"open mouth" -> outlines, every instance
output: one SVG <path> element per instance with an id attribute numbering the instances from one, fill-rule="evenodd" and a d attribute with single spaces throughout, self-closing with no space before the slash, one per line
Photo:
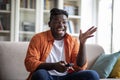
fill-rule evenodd
<path id="1" fill-rule="evenodd" d="M 56 32 L 60 33 L 64 33 L 65 29 L 61 28 L 60 28 L 56 30 L 58 31 Z"/>

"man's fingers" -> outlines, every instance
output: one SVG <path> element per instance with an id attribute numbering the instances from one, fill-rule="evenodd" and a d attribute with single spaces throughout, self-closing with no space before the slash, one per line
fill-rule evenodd
<path id="1" fill-rule="evenodd" d="M 82 30 L 80 28 L 80 34 L 82 34 Z"/>
<path id="2" fill-rule="evenodd" d="M 86 31 L 86 32 L 90 31 L 95 27 L 93 26 Z"/>
<path id="3" fill-rule="evenodd" d="M 65 61 L 60 61 L 61 66 L 62 65 L 65 65 L 66 64 Z"/>
<path id="4" fill-rule="evenodd" d="M 97 27 L 93 28 L 90 32 L 92 35 L 97 29 Z"/>
<path id="5" fill-rule="evenodd" d="M 90 35 L 94 33 L 97 29 L 97 27 L 93 27 L 95 26 L 92 27 L 85 32 L 85 33 Z"/>

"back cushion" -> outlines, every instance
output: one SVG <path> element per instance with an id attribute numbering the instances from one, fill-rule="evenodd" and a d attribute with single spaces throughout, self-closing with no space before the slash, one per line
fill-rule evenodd
<path id="1" fill-rule="evenodd" d="M 26 42 L 0 42 L 0 80 L 25 80 L 27 78 L 28 74 L 28 73 L 25 68 L 24 63 L 24 59 L 26 54 L 28 43 Z"/>

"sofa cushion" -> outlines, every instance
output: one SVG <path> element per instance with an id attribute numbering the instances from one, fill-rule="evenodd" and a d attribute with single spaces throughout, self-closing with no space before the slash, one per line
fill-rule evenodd
<path id="1" fill-rule="evenodd" d="M 111 73 L 109 77 L 116 78 L 120 78 L 120 57 L 119 57 Z"/>
<path id="2" fill-rule="evenodd" d="M 100 45 L 96 44 L 86 44 L 85 49 L 86 55 L 87 53 L 88 65 L 88 69 L 92 68 L 91 67 L 95 62 L 100 55 L 104 53 L 104 50 Z"/>
<path id="3" fill-rule="evenodd" d="M 28 73 L 25 68 L 24 65 L 24 59 L 26 54 L 28 43 L 26 42 L 0 42 L 0 80 L 24 80 L 28 77 Z"/>
<path id="4" fill-rule="evenodd" d="M 102 78 L 107 78 L 111 72 L 118 58 L 118 57 L 120 54 L 118 51 L 117 53 L 111 54 L 103 54 L 100 56 L 92 67 L 91 69 L 94 70 L 96 70 L 98 73 L 101 79 Z"/>

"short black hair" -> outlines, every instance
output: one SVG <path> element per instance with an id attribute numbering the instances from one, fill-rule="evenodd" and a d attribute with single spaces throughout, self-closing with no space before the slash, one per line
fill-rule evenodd
<path id="1" fill-rule="evenodd" d="M 52 10 L 51 8 L 50 15 L 50 22 L 52 20 L 54 16 L 63 14 L 64 15 L 67 17 L 68 17 L 68 12 L 62 9 L 54 8 Z"/>

